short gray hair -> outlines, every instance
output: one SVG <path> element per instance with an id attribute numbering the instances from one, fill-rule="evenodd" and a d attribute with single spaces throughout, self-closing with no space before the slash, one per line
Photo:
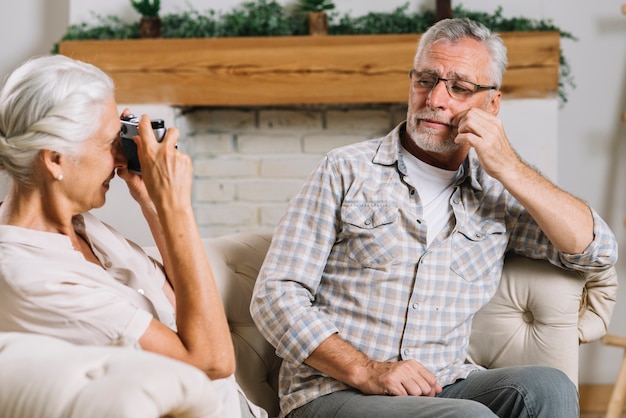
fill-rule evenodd
<path id="1" fill-rule="evenodd" d="M 93 136 L 100 123 L 100 116 L 107 101 L 114 97 L 114 86 L 111 78 L 95 66 L 60 55 L 50 55 L 30 59 L 17 68 L 7 77 L 0 93 L 0 172 L 4 171 L 17 182 L 24 184 L 30 183 L 34 161 L 42 150 L 46 149 L 69 155 L 76 155 L 79 143 Z"/>
<path id="2" fill-rule="evenodd" d="M 428 29 L 421 37 L 418 46 L 416 54 L 414 58 L 414 66 L 416 66 L 420 54 L 426 46 L 440 40 L 445 40 L 453 42 L 466 37 L 472 38 L 482 43 L 486 48 L 491 57 L 490 82 L 500 88 L 502 82 L 502 78 L 507 66 L 507 50 L 502 40 L 498 34 L 492 32 L 482 24 L 467 18 L 456 18 L 454 19 L 444 19 L 439 21 Z"/>

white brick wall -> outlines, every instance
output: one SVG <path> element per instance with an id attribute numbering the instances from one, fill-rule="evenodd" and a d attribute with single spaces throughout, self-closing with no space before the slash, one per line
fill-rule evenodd
<path id="1" fill-rule="evenodd" d="M 282 216 L 289 201 L 299 189 L 307 176 L 330 149 L 385 134 L 406 117 L 406 105 L 387 105 L 335 106 L 300 106 L 285 108 L 216 108 L 184 109 L 177 113 L 175 125 L 180 129 L 181 149 L 192 156 L 194 164 L 194 208 L 202 236 L 211 236 L 251 229 L 272 229 Z"/>

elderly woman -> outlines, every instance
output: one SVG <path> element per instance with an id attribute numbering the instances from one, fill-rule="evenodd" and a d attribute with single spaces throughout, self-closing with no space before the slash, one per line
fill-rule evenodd
<path id="1" fill-rule="evenodd" d="M 110 78 L 96 67 L 62 56 L 47 56 L 29 60 L 11 74 L 0 92 L 0 167 L 12 180 L 8 194 L 0 206 L 0 331 L 17 331 L 47 334 L 80 344 L 114 344 L 136 342 L 144 349 L 186 362 L 203 370 L 215 383 L 223 397 L 229 417 L 266 416 L 264 412 L 247 400 L 234 380 L 234 352 L 224 311 L 208 261 L 204 253 L 191 207 L 192 169 L 190 158 L 176 149 L 178 130 L 169 128 L 161 142 L 156 141 L 148 115 L 141 116 L 136 141 L 142 175 L 129 171 L 120 144 L 120 118 L 114 98 L 114 87 Z M 127 183 L 130 193 L 140 206 L 162 257 L 162 266 L 115 230 L 97 220 L 89 211 L 104 204 L 110 181 L 117 174 Z"/>

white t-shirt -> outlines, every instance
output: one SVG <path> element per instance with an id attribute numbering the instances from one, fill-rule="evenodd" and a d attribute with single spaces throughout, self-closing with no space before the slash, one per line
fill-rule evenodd
<path id="1" fill-rule="evenodd" d="M 449 223 L 453 213 L 449 201 L 454 189 L 453 185 L 455 181 L 462 173 L 462 167 L 455 171 L 446 170 L 435 167 L 425 163 L 409 153 L 405 148 L 401 149 L 403 160 L 407 168 L 409 179 L 418 192 L 422 205 L 424 211 L 423 216 L 426 222 L 427 230 L 427 246 L 431 244 L 444 227 Z"/>
<path id="2" fill-rule="evenodd" d="M 137 342 L 154 317 L 176 332 L 175 310 L 161 289 L 166 279 L 160 263 L 148 257 L 140 247 L 126 239 L 114 229 L 96 219 L 93 215 L 87 213 L 74 218 L 74 227 L 90 244 L 102 267 L 87 261 L 80 252 L 74 250 L 69 237 L 60 234 L 38 231 L 14 226 L 0 225 L 0 331 L 28 332 L 53 336 L 78 344 L 92 345 L 127 344 Z M 239 417 L 240 409 L 239 396 L 240 390 L 233 375 L 227 378 L 213 381 L 230 416 Z M 260 409 L 249 402 L 251 410 L 259 417 L 264 416 Z"/>

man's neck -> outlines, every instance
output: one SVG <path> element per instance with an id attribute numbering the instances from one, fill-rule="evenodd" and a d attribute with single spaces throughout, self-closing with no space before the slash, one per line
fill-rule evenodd
<path id="1" fill-rule="evenodd" d="M 445 154 L 426 151 L 420 148 L 405 130 L 403 130 L 400 135 L 402 145 L 409 153 L 413 155 L 421 161 L 432 166 L 446 170 L 456 171 L 466 158 L 467 152 L 462 152 L 459 149 L 457 152 L 449 154 Z"/>

